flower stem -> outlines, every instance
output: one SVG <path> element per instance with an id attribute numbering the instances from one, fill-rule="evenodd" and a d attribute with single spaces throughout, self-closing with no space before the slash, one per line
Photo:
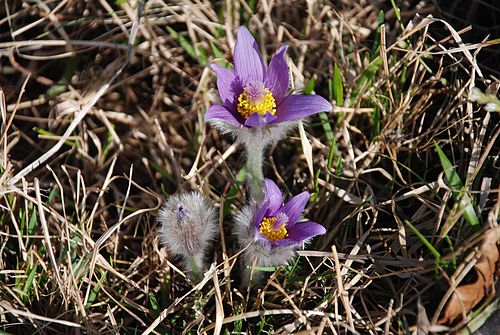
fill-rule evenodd
<path id="1" fill-rule="evenodd" d="M 258 202 L 263 199 L 264 193 L 264 186 L 263 163 L 263 153 L 265 146 L 257 144 L 247 145 L 246 146 L 247 156 L 248 182 L 251 196 L 254 200 Z"/>
<path id="2" fill-rule="evenodd" d="M 256 271 L 256 268 L 258 261 L 256 257 L 246 257 L 246 265 L 241 273 L 243 273 L 241 278 L 242 280 L 241 284 L 242 288 L 246 288 L 249 292 L 253 287 L 261 282 L 264 277 L 262 271 Z"/>
<path id="3" fill-rule="evenodd" d="M 195 256 L 186 257 L 185 260 L 185 264 L 186 268 L 191 271 L 190 272 L 189 277 L 193 280 L 197 282 L 201 281 L 201 280 L 203 276 L 202 266 L 203 262 L 202 259 L 203 258 L 198 255 L 193 255 Z"/>

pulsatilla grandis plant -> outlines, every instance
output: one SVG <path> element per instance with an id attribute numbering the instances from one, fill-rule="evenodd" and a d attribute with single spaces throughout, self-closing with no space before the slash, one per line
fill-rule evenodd
<path id="1" fill-rule="evenodd" d="M 285 264 L 295 258 L 297 249 L 309 241 L 312 237 L 325 234 L 325 228 L 320 224 L 302 219 L 302 215 L 311 195 L 307 192 L 301 192 L 284 204 L 282 194 L 277 185 L 271 179 L 264 179 L 262 168 L 264 151 L 270 144 L 278 141 L 282 138 L 303 119 L 319 112 L 332 110 L 332 106 L 327 100 L 317 95 L 289 94 L 289 74 L 287 62 L 285 57 L 287 46 L 280 47 L 267 66 L 262 60 L 256 41 L 246 27 L 240 27 L 237 34 L 237 39 L 234 51 L 234 70 L 232 71 L 214 64 L 210 66 L 216 74 L 220 103 L 212 105 L 206 112 L 205 118 L 222 133 L 229 133 L 245 146 L 247 155 L 248 181 L 250 193 L 249 205 L 242 208 L 234 217 L 236 226 L 235 230 L 240 246 L 244 249 L 245 273 L 243 279 L 244 284 L 250 279 L 249 270 L 254 266 L 273 266 Z M 215 232 L 215 208 L 208 203 L 208 199 L 197 193 L 172 195 L 159 212 L 158 220 L 161 225 L 159 232 L 161 242 L 167 246 L 171 253 L 182 257 L 185 267 L 194 279 L 200 279 L 202 273 L 204 255 Z"/>

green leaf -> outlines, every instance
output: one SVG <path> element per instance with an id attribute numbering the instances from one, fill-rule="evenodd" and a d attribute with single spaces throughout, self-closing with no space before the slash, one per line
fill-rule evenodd
<path id="1" fill-rule="evenodd" d="M 316 80 L 317 78 L 315 74 L 309 81 L 305 87 L 304 89 L 304 93 L 305 95 L 309 95 L 314 91 Z"/>
<path id="2" fill-rule="evenodd" d="M 380 119 L 380 110 L 378 105 L 376 104 L 374 104 L 374 112 L 371 114 L 373 126 L 372 129 L 372 138 L 376 138 L 380 133 L 381 122 Z"/>
<path id="3" fill-rule="evenodd" d="M 24 281 L 24 286 L 22 291 L 20 293 L 20 298 L 24 300 L 23 301 L 27 303 L 29 301 L 29 297 L 31 290 L 35 285 L 34 281 L 35 277 L 35 275 L 37 272 L 37 264 L 35 264 L 31 269 L 27 268 L 26 271 L 27 273 L 29 270 L 29 273 L 25 282 Z"/>
<path id="4" fill-rule="evenodd" d="M 72 57 L 65 61 L 65 68 L 63 73 L 61 77 L 58 82 L 51 86 L 46 92 L 47 96 L 52 97 L 56 96 L 62 93 L 67 91 L 68 87 L 68 83 L 70 83 L 72 77 L 75 73 L 77 67 L 80 61 L 80 57 Z"/>
<path id="5" fill-rule="evenodd" d="M 343 86 L 342 75 L 336 63 L 334 67 L 333 84 L 333 98 L 335 99 L 337 106 L 343 106 L 344 104 Z"/>
<path id="6" fill-rule="evenodd" d="M 198 57 L 198 61 L 201 65 L 205 65 L 208 64 L 209 56 L 208 52 L 200 45 L 197 48 L 199 56 Z"/>
<path id="7" fill-rule="evenodd" d="M 371 85 L 371 84 L 377 80 L 377 75 L 382 65 L 382 60 L 379 54 L 378 56 L 373 59 L 364 70 L 359 77 L 354 88 L 353 88 L 350 101 L 353 102 L 357 99 L 358 96 L 363 94 Z"/>
<path id="8" fill-rule="evenodd" d="M 329 120 L 328 115 L 324 112 L 319 113 L 319 115 L 321 121 L 324 132 L 325 130 L 325 135 L 329 145 L 331 146 L 333 145 L 335 140 L 334 137 L 332 128 L 329 122 Z"/>
<path id="9" fill-rule="evenodd" d="M 314 183 L 314 192 L 311 193 L 310 200 L 311 203 L 315 202 L 317 198 L 319 190 L 319 179 L 321 171 L 321 170 L 318 169 L 315 174 Z"/>
<path id="10" fill-rule="evenodd" d="M 37 211 L 33 209 L 28 224 L 26 233 L 28 234 L 26 235 L 34 235 L 36 231 L 36 227 L 38 222 Z"/>
<path id="11" fill-rule="evenodd" d="M 218 49 L 217 45 L 211 42 L 210 44 L 212 51 L 213 55 L 214 53 L 215 58 L 219 58 L 222 59 L 223 57 L 223 55 L 219 48 Z M 227 67 L 227 63 L 226 65 L 225 62 L 221 61 L 219 65 Z"/>
<path id="12" fill-rule="evenodd" d="M 384 23 L 384 11 L 380 9 L 378 17 L 378 24 L 374 41 L 371 51 L 372 59 L 374 55 L 378 55 L 379 51 L 380 43 L 381 27 Z"/>
<path id="13" fill-rule="evenodd" d="M 329 92 L 333 93 L 333 98 L 336 102 L 336 105 L 342 107 L 344 106 L 344 101 L 343 86 L 342 75 L 336 63 L 334 67 L 334 72 L 332 81 L 332 85 Z M 343 113 L 338 113 L 337 116 L 337 124 L 343 117 Z"/>
<path id="14" fill-rule="evenodd" d="M 61 136 L 52 132 L 41 128 L 35 127 L 34 129 L 38 134 L 46 136 L 56 137 L 61 137 Z M 68 140 L 67 139 L 64 143 L 69 146 L 73 146 L 72 147 L 76 145 L 76 141 Z"/>
<path id="15" fill-rule="evenodd" d="M 337 159 L 336 165 L 336 169 L 335 171 L 337 176 L 341 176 L 343 174 L 342 163 L 342 157 L 340 154 Z"/>
<path id="16" fill-rule="evenodd" d="M 153 310 L 158 313 L 161 313 L 161 309 L 157 300 L 155 296 L 152 292 L 149 292 L 148 295 L 149 301 Z"/>
<path id="17" fill-rule="evenodd" d="M 92 289 L 89 295 L 89 297 L 87 301 L 87 307 L 91 306 L 95 300 L 99 291 L 100 291 L 102 285 L 106 280 L 106 272 L 105 272 L 101 270 L 100 273 L 100 279 Z"/>
<path id="18" fill-rule="evenodd" d="M 328 171 L 330 171 L 332 167 L 333 163 L 333 160 L 335 156 L 336 150 L 336 142 L 334 138 L 331 147 L 330 145 L 329 155 L 328 153 L 327 167 Z"/>
<path id="19" fill-rule="evenodd" d="M 391 4 L 394 10 L 396 17 L 401 29 L 404 30 L 404 26 L 400 12 L 400 10 L 396 5 L 394 0 L 390 0 L 391 2 Z"/>
<path id="20" fill-rule="evenodd" d="M 439 157 L 440 161 L 442 167 L 447 181 L 452 191 L 453 198 L 458 204 L 460 210 L 463 211 L 463 216 L 469 225 L 474 228 L 479 228 L 479 221 L 472 204 L 471 198 L 469 196 L 466 188 L 462 186 L 461 180 L 458 174 L 444 152 L 435 141 L 435 147 Z"/>
<path id="21" fill-rule="evenodd" d="M 437 262 L 439 262 L 441 258 L 441 255 L 427 239 L 420 233 L 416 227 L 411 224 L 408 220 L 404 220 L 405 223 L 420 240 L 429 250 L 434 256 Z"/>

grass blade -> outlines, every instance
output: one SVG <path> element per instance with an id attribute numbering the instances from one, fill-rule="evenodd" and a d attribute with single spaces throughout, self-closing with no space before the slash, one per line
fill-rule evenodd
<path id="1" fill-rule="evenodd" d="M 466 188 L 462 186 L 462 183 L 460 178 L 453 166 L 449 160 L 446 155 L 436 142 L 435 147 L 439 157 L 441 165 L 443 169 L 446 178 L 452 191 L 453 196 L 454 200 L 458 203 L 459 210 L 463 211 L 463 215 L 465 219 L 470 226 L 474 228 L 479 228 L 479 221 L 472 204 L 472 200 L 468 194 Z"/>
<path id="2" fill-rule="evenodd" d="M 441 254 L 434 247 L 418 230 L 418 229 L 407 220 L 404 220 L 404 221 L 412 231 L 419 239 L 429 250 L 434 256 L 437 262 L 439 262 L 441 258 Z"/>

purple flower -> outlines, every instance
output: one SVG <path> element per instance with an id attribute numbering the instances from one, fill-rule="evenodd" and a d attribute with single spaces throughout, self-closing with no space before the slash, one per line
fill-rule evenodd
<path id="1" fill-rule="evenodd" d="M 264 180 L 264 199 L 259 203 L 245 208 L 236 216 L 237 232 L 241 245 L 251 244 L 246 253 L 248 263 L 252 265 L 252 259 L 257 259 L 257 265 L 266 266 L 285 264 L 295 255 L 295 251 L 303 242 L 307 242 L 312 237 L 325 234 L 327 230 L 321 225 L 312 221 L 298 222 L 310 197 L 309 192 L 304 192 L 291 198 L 288 202 L 284 205 L 281 192 L 275 183 L 269 179 Z"/>
<path id="2" fill-rule="evenodd" d="M 239 127 L 254 128 L 260 128 L 281 123 L 287 121 L 299 120 L 323 111 L 330 111 L 333 107 L 327 100 L 317 95 L 287 95 L 289 80 L 288 67 L 285 58 L 287 46 L 280 47 L 272 59 L 267 69 L 262 61 L 256 41 L 246 27 L 242 26 L 238 30 L 236 44 L 234 50 L 234 73 L 213 63 L 211 67 L 217 75 L 217 85 L 222 104 L 212 105 L 207 111 L 205 116 L 207 120 L 218 119 Z"/>
<path id="3" fill-rule="evenodd" d="M 265 189 L 264 198 L 252 222 L 259 238 L 271 247 L 282 247 L 299 244 L 308 239 L 315 236 L 325 234 L 326 230 L 322 225 L 309 221 L 297 223 L 311 195 L 307 191 L 293 197 L 284 205 L 281 192 L 273 181 L 269 179 L 265 179 Z"/>

